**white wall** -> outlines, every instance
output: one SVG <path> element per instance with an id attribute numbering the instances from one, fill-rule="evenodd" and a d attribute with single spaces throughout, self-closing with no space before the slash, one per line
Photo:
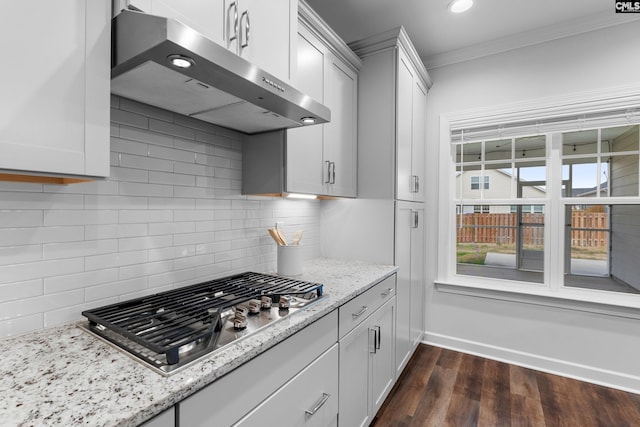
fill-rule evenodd
<path id="1" fill-rule="evenodd" d="M 182 116 L 113 96 L 111 118 L 111 179 L 67 186 L 0 182 L 0 338 L 79 319 L 82 310 L 242 271 L 275 271 L 275 245 L 265 230 L 276 221 L 285 221 L 285 230 L 304 229 L 305 257 L 319 256 L 319 201 L 286 200 L 240 196 L 242 147 L 240 134 Z"/>
<path id="2" fill-rule="evenodd" d="M 426 313 L 427 340 L 436 343 L 565 374 L 629 389 L 640 391 L 640 367 L 634 355 L 640 354 L 640 320 L 555 307 L 448 293 L 437 291 L 433 283 L 436 278 L 438 229 L 446 223 L 446 219 L 438 218 L 438 185 L 429 186 L 427 206 L 428 227 L 427 232 L 427 263 L 428 285 Z M 432 153 L 427 162 L 428 182 L 439 182 L 438 150 L 450 150 L 439 142 L 440 115 L 468 110 L 549 98 L 640 83 L 640 46 L 635 42 L 640 31 L 640 20 L 631 23 L 449 66 L 429 70 L 434 83 L 428 98 L 428 152 Z"/>

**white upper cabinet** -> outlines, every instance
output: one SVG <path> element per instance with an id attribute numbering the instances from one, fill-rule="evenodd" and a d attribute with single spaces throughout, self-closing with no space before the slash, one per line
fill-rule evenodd
<path id="1" fill-rule="evenodd" d="M 290 82 L 295 68 L 295 61 L 298 0 L 224 0 L 224 43 L 227 48 L 261 68 L 286 82 Z"/>
<path id="2" fill-rule="evenodd" d="M 323 161 L 323 142 L 325 126 L 321 125 L 290 129 L 286 133 L 287 140 L 286 147 L 286 191 L 292 193 L 322 194 L 324 190 Z M 325 103 L 325 81 L 327 57 L 327 51 L 315 36 L 307 29 L 301 26 L 298 36 L 297 53 L 296 88 L 321 103 Z M 333 109 L 331 119 L 335 119 Z"/>
<path id="3" fill-rule="evenodd" d="M 244 139 L 243 152 L 243 194 L 282 195 L 288 193 L 299 193 L 338 197 L 357 197 L 357 130 L 358 70 L 362 62 L 333 31 L 317 15 L 305 2 L 299 2 L 299 26 L 296 38 L 296 71 L 293 85 L 306 95 L 326 105 L 331 111 L 330 123 L 286 130 L 277 135 L 267 134 L 252 135 Z"/>
<path id="4" fill-rule="evenodd" d="M 357 74 L 344 63 L 330 53 L 326 89 L 325 104 L 331 111 L 331 122 L 324 125 L 324 131 L 323 162 L 325 174 L 325 193 L 332 196 L 355 197 L 357 193 L 357 87 Z"/>
<path id="5" fill-rule="evenodd" d="M 9 174 L 97 177 L 109 176 L 110 42 L 110 27 L 111 5 L 108 1 L 63 0 L 59 2 L 38 2 L 37 14 L 20 2 L 4 2 L 3 15 L 12 18 L 6 19 L 0 31 L 0 49 L 4 56 L 3 77 L 0 82 L 0 108 L 3 113 L 0 119 L 0 169 Z"/>
<path id="6" fill-rule="evenodd" d="M 359 61 L 354 57 L 355 65 L 339 57 L 327 38 L 320 38 L 317 34 L 317 22 L 313 23 L 306 19 L 304 11 L 312 12 L 301 3 L 301 19 L 298 37 L 296 85 L 302 92 L 325 104 L 331 110 L 331 121 L 326 124 L 288 130 L 286 148 L 286 192 L 348 197 L 355 197 L 357 192 L 356 182 L 357 172 L 357 68 Z"/>
<path id="7" fill-rule="evenodd" d="M 366 144 L 367 150 L 360 150 L 358 164 L 359 197 L 392 199 L 421 202 L 425 200 L 424 195 L 425 142 L 426 102 L 427 90 L 431 82 L 426 70 L 402 27 L 350 44 L 351 48 L 364 60 L 359 75 L 359 89 L 358 132 L 361 143 Z"/>

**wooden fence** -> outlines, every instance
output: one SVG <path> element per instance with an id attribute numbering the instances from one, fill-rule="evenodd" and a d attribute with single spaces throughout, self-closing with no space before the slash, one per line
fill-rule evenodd
<path id="1" fill-rule="evenodd" d="M 482 243 L 515 244 L 517 236 L 517 213 L 470 213 L 468 214 L 457 215 L 457 243 Z M 604 212 L 574 211 L 572 215 L 572 247 L 606 247 L 608 243 L 608 214 Z M 544 213 L 522 213 L 523 226 L 521 231 L 524 245 L 544 245 L 544 239 Z"/>

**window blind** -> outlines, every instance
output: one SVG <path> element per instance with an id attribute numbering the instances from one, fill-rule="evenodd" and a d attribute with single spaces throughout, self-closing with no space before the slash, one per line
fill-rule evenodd
<path id="1" fill-rule="evenodd" d="M 640 124 L 640 105 L 636 106 L 603 111 L 545 117 L 539 112 L 535 118 L 521 119 L 499 123 L 486 118 L 483 124 L 481 119 L 461 121 L 452 124 L 450 128 L 451 142 L 458 143 L 472 141 L 487 140 L 544 134 L 546 133 L 575 131 L 603 127 L 610 127 Z"/>

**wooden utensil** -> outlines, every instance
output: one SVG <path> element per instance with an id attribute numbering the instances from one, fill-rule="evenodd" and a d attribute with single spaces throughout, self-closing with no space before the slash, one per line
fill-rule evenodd
<path id="1" fill-rule="evenodd" d="M 276 243 L 279 245 L 285 245 L 285 243 L 280 236 L 280 235 L 275 228 L 271 227 L 272 228 L 268 228 L 268 232 Z"/>
<path id="2" fill-rule="evenodd" d="M 294 233 L 292 240 L 292 244 L 295 245 L 299 245 L 300 240 L 302 239 L 303 231 L 301 230 L 296 230 Z"/>

